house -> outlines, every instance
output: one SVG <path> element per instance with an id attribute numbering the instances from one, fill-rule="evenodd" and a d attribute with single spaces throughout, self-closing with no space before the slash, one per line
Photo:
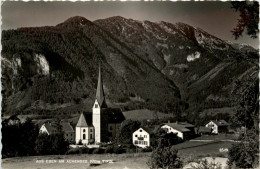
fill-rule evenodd
<path id="1" fill-rule="evenodd" d="M 201 126 L 196 130 L 197 132 L 197 134 L 202 135 L 208 135 L 212 134 L 212 129 L 208 127 L 202 126 Z"/>
<path id="2" fill-rule="evenodd" d="M 57 131 L 58 131 L 56 126 L 53 126 L 53 122 L 52 124 L 51 121 L 46 121 L 45 124 L 44 122 L 40 128 L 39 132 L 40 134 L 43 133 L 49 134 L 48 135 L 57 133 Z"/>
<path id="3" fill-rule="evenodd" d="M 69 142 L 74 142 L 75 138 L 75 133 L 72 126 L 71 126 L 69 122 L 60 122 L 61 127 L 61 131 L 62 131 L 64 135 L 64 139 Z M 47 133 L 48 135 L 53 134 L 55 134 L 59 132 L 57 125 L 56 125 L 50 121 L 47 121 L 43 123 L 39 131 L 40 135 L 42 133 Z"/>
<path id="4" fill-rule="evenodd" d="M 143 127 L 141 127 L 133 133 L 132 136 L 133 145 L 143 148 L 148 147 L 152 145 L 152 137 L 154 136 L 154 132 L 153 128 Z"/>
<path id="5" fill-rule="evenodd" d="M 64 133 L 64 137 L 66 141 L 70 142 L 74 142 L 75 140 L 75 132 L 73 128 L 70 124 L 69 122 L 61 122 L 62 130 Z"/>
<path id="6" fill-rule="evenodd" d="M 117 108 L 108 108 L 107 104 L 106 103 L 105 96 L 104 92 L 100 66 L 99 67 L 99 72 L 98 83 L 97 87 L 96 96 L 93 107 L 92 108 L 92 113 L 87 113 L 83 112 L 80 116 L 78 122 L 76 126 L 76 141 L 77 145 L 80 141 L 84 144 L 97 143 L 112 141 L 115 138 L 117 130 L 118 130 L 121 124 L 125 119 L 125 118 L 121 110 Z"/>
<path id="7" fill-rule="evenodd" d="M 195 136 L 195 132 L 194 125 L 190 124 L 186 122 L 176 122 L 174 123 L 165 123 L 161 125 L 161 128 L 166 130 L 168 134 L 169 133 L 172 133 L 170 132 L 177 134 L 177 136 L 183 140 L 185 140 L 193 138 Z"/>
<path id="8" fill-rule="evenodd" d="M 224 120 L 218 120 L 220 121 L 216 120 L 211 120 L 210 122 L 205 125 L 205 127 L 211 128 L 212 130 L 212 132 L 213 134 L 224 133 L 228 132 L 229 128 L 230 125 Z"/>

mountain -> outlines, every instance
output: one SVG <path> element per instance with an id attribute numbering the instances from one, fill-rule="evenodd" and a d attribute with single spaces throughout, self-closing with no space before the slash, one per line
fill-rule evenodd
<path id="1" fill-rule="evenodd" d="M 2 107 L 3 113 L 9 114 L 18 113 L 32 113 L 43 114 L 47 112 L 54 113 L 72 113 L 83 110 L 90 110 L 94 100 L 97 81 L 98 65 L 101 63 L 105 92 L 108 104 L 126 109 L 147 108 L 166 112 L 193 111 L 200 111 L 207 108 L 230 106 L 232 87 L 237 80 L 255 71 L 258 57 L 258 51 L 249 47 L 239 47 L 235 44 L 231 44 L 209 34 L 201 29 L 182 23 L 173 24 L 165 22 L 138 21 L 117 16 L 92 22 L 83 17 L 76 16 L 68 19 L 64 22 L 54 26 L 24 28 L 2 31 L 2 94 L 3 98 Z"/>
<path id="2" fill-rule="evenodd" d="M 137 55 L 141 56 L 151 63 L 165 75 L 176 83 L 181 92 L 182 99 L 189 103 L 191 110 L 197 109 L 214 108 L 219 107 L 232 106 L 231 99 L 231 92 L 234 85 L 235 81 L 258 70 L 256 65 L 258 61 L 258 51 L 246 44 L 234 44 L 220 39 L 208 33 L 201 29 L 182 23 L 171 24 L 163 21 L 156 23 L 148 21 L 139 22 L 131 19 L 127 19 L 120 17 L 112 17 L 106 19 L 93 21 L 98 25 L 120 39 L 125 44 L 134 51 Z"/>

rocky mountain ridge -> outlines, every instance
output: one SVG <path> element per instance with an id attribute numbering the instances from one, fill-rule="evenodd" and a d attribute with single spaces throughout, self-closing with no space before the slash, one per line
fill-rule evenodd
<path id="1" fill-rule="evenodd" d="M 211 35 L 201 29 L 182 23 L 173 24 L 165 22 L 138 21 L 117 16 L 92 22 L 83 17 L 73 17 L 55 26 L 28 28 L 20 28 L 16 30 L 2 31 L 2 61 L 3 111 L 10 114 L 18 111 L 30 113 L 33 111 L 44 112 L 44 106 L 34 106 L 40 102 L 49 105 L 74 105 L 73 111 L 83 110 L 82 105 L 90 109 L 94 97 L 97 80 L 97 64 L 102 61 L 102 71 L 104 79 L 104 85 L 106 96 L 112 106 L 119 106 L 125 109 L 146 108 L 167 112 L 201 111 L 205 108 L 210 108 L 226 106 L 230 106 L 232 86 L 235 81 L 257 69 L 254 64 L 258 58 L 257 50 L 249 47 L 229 43 Z"/>

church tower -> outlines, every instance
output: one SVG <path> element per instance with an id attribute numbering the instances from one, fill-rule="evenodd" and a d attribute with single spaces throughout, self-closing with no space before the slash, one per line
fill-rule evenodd
<path id="1" fill-rule="evenodd" d="M 98 143 L 107 141 L 107 137 L 108 123 L 108 119 L 106 113 L 102 111 L 107 108 L 103 87 L 102 77 L 101 74 L 101 69 L 99 65 L 99 70 L 98 83 L 97 88 L 95 101 L 92 110 L 92 114 L 93 112 L 92 118 L 92 122 L 94 127 L 95 135 L 95 142 Z"/>

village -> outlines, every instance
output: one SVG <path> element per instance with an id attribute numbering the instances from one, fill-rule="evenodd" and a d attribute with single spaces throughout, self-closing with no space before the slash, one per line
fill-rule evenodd
<path id="1" fill-rule="evenodd" d="M 193 150 L 194 154 L 198 155 L 202 152 L 201 157 L 208 156 L 214 156 L 219 158 L 226 157 L 232 143 L 239 142 L 238 139 L 239 134 L 243 131 L 243 127 L 236 130 L 232 129 L 230 124 L 226 121 L 222 119 L 211 119 L 201 126 L 196 126 L 186 121 L 169 121 L 155 125 L 148 122 L 152 119 L 146 119 L 146 123 L 135 121 L 130 119 L 126 119 L 123 112 L 118 108 L 109 108 L 106 103 L 100 66 L 95 100 L 92 108 L 92 112 L 82 112 L 77 116 L 75 116 L 74 121 L 70 119 L 64 119 L 57 121 L 50 119 L 40 121 L 39 126 L 39 136 L 44 135 L 50 136 L 62 132 L 64 140 L 69 144 L 68 154 L 74 154 L 89 153 L 91 148 L 94 155 L 96 153 L 98 154 L 103 153 L 107 154 L 114 153 L 118 154 L 125 153 L 142 153 L 151 152 L 159 143 L 160 137 L 164 137 L 172 141 L 172 144 L 180 151 L 186 151 Z M 3 121 L 9 125 L 13 125 L 17 124 L 21 121 L 17 115 L 14 115 Z M 120 144 L 116 141 L 122 132 L 127 132 L 127 133 L 122 142 L 127 144 Z M 137 124 L 125 131 L 121 129 L 128 125 L 132 125 Z M 99 162 L 94 160 L 91 164 L 100 165 Z"/>
<path id="2" fill-rule="evenodd" d="M 103 88 L 103 83 L 101 73 L 101 69 L 99 66 L 99 72 L 98 83 L 96 93 L 96 98 L 92 109 L 92 113 L 88 112 L 82 112 L 77 119 L 76 125 L 71 121 L 64 119 L 60 121 L 60 124 L 64 138 L 64 139 L 70 143 L 73 148 L 76 145 L 96 145 L 107 142 L 112 142 L 116 138 L 116 134 L 120 128 L 122 122 L 127 119 L 119 108 L 108 108 L 105 100 L 105 96 Z M 158 125 L 149 125 L 149 123 L 145 125 L 141 125 L 138 129 L 132 132 L 131 142 L 136 146 L 143 148 L 151 146 L 151 142 L 152 138 L 157 130 L 161 129 L 168 133 L 174 133 L 179 139 L 183 141 L 188 140 L 204 135 L 234 134 L 235 130 L 230 128 L 230 124 L 226 121 L 222 119 L 212 119 L 207 122 L 204 126 L 196 126 L 187 122 L 169 121 L 168 119 L 167 123 L 163 123 Z M 53 120 L 45 120 L 40 123 L 39 133 L 42 134 L 44 133 L 48 135 L 54 134 L 58 132 L 57 125 Z M 21 120 L 15 115 L 10 117 L 6 120 L 10 124 L 14 124 Z M 242 129 L 237 129 L 241 132 L 243 130 L 243 126 Z M 147 119 L 148 122 L 151 119 Z"/>

